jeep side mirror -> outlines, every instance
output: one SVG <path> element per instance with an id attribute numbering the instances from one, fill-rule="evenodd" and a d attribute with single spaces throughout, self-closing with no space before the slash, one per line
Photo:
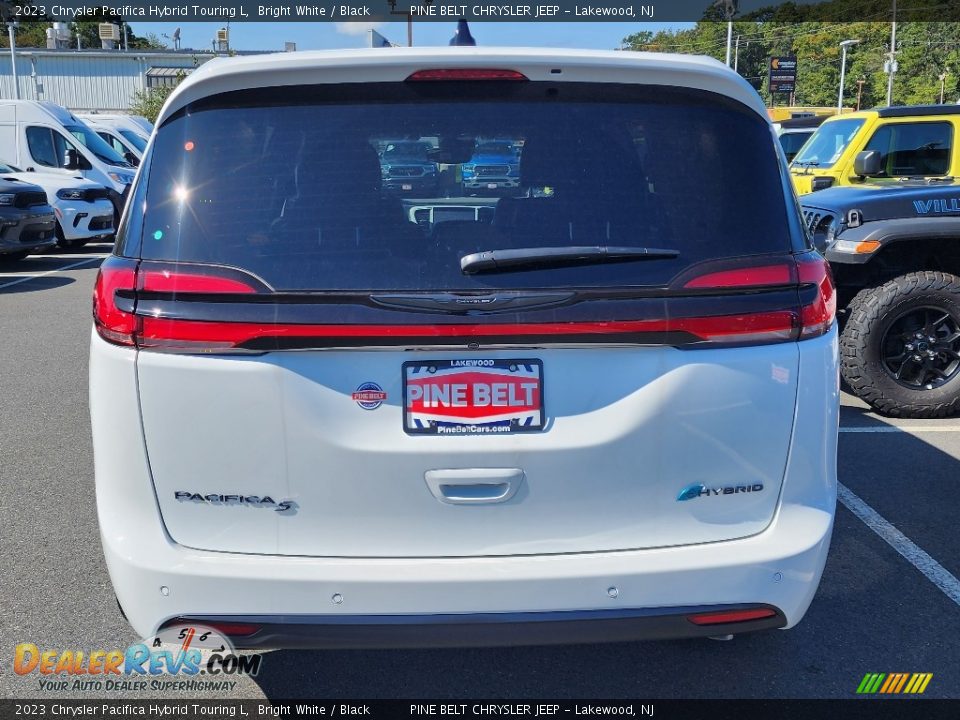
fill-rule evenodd
<path id="1" fill-rule="evenodd" d="M 882 174 L 881 161 L 881 154 L 877 151 L 861 151 L 856 155 L 854 163 L 854 170 L 855 174 L 861 177 L 872 177 Z"/>

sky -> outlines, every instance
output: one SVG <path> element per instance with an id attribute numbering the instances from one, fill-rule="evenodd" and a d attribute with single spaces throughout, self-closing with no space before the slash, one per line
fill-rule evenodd
<path id="1" fill-rule="evenodd" d="M 470 24 L 471 32 L 480 46 L 530 46 L 597 49 L 613 49 L 619 47 L 623 38 L 637 31 L 684 27 L 693 24 L 673 23 L 611 22 L 531 22 L 515 23 L 493 22 L 475 22 Z M 234 22 L 230 27 L 232 48 L 238 50 L 284 50 L 284 42 L 295 42 L 298 50 L 357 48 L 368 45 L 368 29 L 373 27 L 395 44 L 407 45 L 407 23 L 259 22 Z M 181 48 L 210 49 L 217 29 L 224 26 L 224 22 L 146 23 L 133 22 L 130 27 L 138 36 L 153 33 L 172 48 L 172 41 L 162 36 L 172 36 L 177 27 L 181 27 Z M 414 44 L 421 46 L 447 45 L 455 30 L 455 22 L 415 22 L 413 30 Z"/>

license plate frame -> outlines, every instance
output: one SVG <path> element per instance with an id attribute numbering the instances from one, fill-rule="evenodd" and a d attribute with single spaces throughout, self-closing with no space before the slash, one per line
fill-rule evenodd
<path id="1" fill-rule="evenodd" d="M 402 421 L 404 431 L 410 435 L 442 436 L 485 435 L 502 435 L 543 432 L 547 427 L 544 403 L 544 374 L 542 361 L 534 358 L 452 358 L 409 361 L 402 363 Z M 461 391 L 454 386 L 465 386 Z"/>

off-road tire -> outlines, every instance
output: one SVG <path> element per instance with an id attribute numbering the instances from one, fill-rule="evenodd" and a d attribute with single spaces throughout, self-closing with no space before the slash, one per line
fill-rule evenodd
<path id="1" fill-rule="evenodd" d="M 882 366 L 881 343 L 886 329 L 906 311 L 927 306 L 941 307 L 960 318 L 960 277 L 937 271 L 920 271 L 897 277 L 878 287 L 861 290 L 848 306 L 847 320 L 840 339 L 841 375 L 854 393 L 883 415 L 904 418 L 941 418 L 960 412 L 960 372 L 942 385 L 931 389 L 911 389 L 895 381 Z"/>

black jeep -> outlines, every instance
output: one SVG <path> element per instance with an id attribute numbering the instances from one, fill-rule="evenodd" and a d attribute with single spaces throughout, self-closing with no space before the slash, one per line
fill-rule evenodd
<path id="1" fill-rule="evenodd" d="M 907 180 L 859 188 L 839 187 L 801 197 L 804 219 L 817 247 L 830 261 L 838 288 L 839 307 L 845 308 L 840 346 L 842 376 L 853 392 L 879 411 L 892 416 L 919 418 L 942 417 L 960 412 L 960 182 L 948 177 L 931 180 Z"/>

